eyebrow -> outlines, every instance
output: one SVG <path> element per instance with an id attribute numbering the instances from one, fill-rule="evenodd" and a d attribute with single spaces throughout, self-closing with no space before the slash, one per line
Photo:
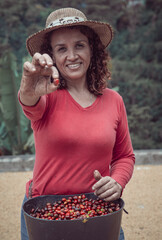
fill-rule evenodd
<path id="1" fill-rule="evenodd" d="M 67 44 L 63 43 L 59 43 L 55 45 L 54 48 L 59 47 L 65 46 Z M 79 43 L 84 42 L 88 43 L 88 41 L 86 40 L 79 40 L 75 42 L 75 44 Z"/>

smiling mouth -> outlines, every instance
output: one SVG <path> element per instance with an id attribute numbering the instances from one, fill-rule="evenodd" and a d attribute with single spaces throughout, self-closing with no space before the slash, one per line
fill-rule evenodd
<path id="1" fill-rule="evenodd" d="M 76 69 L 80 67 L 81 63 L 76 63 L 78 64 L 69 64 L 66 66 L 70 69 Z"/>

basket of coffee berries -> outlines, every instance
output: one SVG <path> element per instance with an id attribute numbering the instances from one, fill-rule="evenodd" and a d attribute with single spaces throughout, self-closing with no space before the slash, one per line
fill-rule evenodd
<path id="1" fill-rule="evenodd" d="M 121 198 L 113 202 L 107 202 L 102 200 L 98 198 L 92 193 L 86 193 L 88 194 L 66 195 L 55 195 L 41 196 L 30 199 L 24 203 L 23 208 L 26 223 L 29 237 L 30 240 L 37 240 L 35 239 L 44 240 L 102 240 L 118 240 L 120 231 L 121 221 L 124 204 L 124 202 Z"/>

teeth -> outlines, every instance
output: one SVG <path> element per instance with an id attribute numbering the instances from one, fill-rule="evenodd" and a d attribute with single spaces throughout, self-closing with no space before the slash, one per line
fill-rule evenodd
<path id="1" fill-rule="evenodd" d="M 71 64 L 67 66 L 71 69 L 73 69 L 78 68 L 80 65 L 81 64 Z"/>

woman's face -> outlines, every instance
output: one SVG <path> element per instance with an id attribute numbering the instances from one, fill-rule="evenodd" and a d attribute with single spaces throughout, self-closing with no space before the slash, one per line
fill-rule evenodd
<path id="1" fill-rule="evenodd" d="M 63 28 L 54 31 L 51 36 L 51 44 L 53 52 L 53 58 L 55 63 L 63 78 L 67 80 L 67 81 L 86 80 L 86 76 L 87 70 L 89 66 L 91 57 L 91 52 L 89 44 L 88 38 L 77 29 Z"/>

